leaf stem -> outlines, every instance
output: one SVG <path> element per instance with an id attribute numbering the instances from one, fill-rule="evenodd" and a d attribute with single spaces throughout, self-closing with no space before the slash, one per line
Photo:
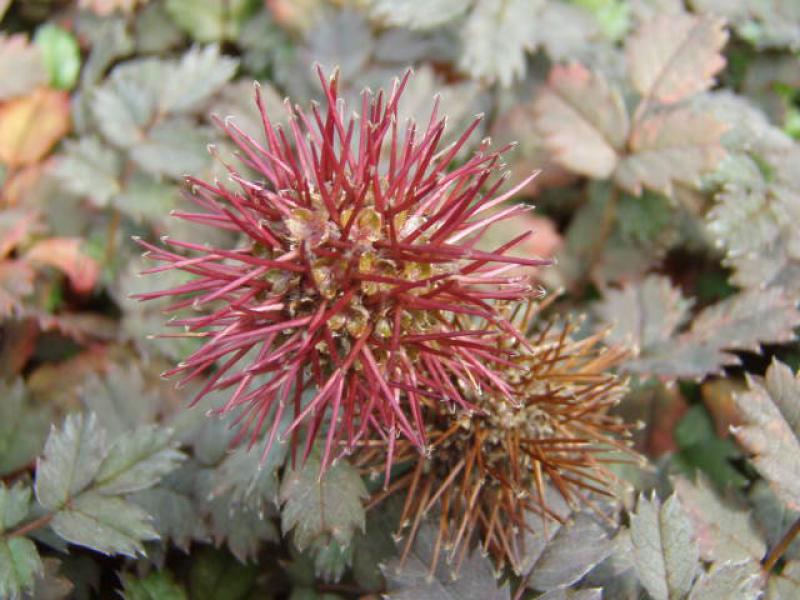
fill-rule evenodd
<path id="1" fill-rule="evenodd" d="M 798 518 L 780 540 L 766 556 L 762 563 L 762 568 L 764 572 L 769 573 L 774 567 L 777 562 L 788 548 L 800 531 L 800 518 Z"/>
<path id="2" fill-rule="evenodd" d="M 41 528 L 47 525 L 54 517 L 56 513 L 47 513 L 27 523 L 12 531 L 4 536 L 8 539 L 25 535 L 30 532 Z"/>

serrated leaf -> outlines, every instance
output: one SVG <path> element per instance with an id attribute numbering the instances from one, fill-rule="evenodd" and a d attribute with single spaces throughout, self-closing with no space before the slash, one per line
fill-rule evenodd
<path id="1" fill-rule="evenodd" d="M 642 349 L 640 356 L 625 363 L 624 368 L 632 372 L 654 374 L 666 377 L 698 378 L 719 371 L 723 365 L 738 364 L 738 358 L 727 350 L 758 350 L 760 343 L 780 343 L 794 339 L 793 328 L 800 325 L 800 315 L 793 300 L 780 289 L 772 288 L 765 290 L 746 291 L 723 300 L 701 311 L 694 320 L 689 330 L 666 341 Z"/>
<path id="2" fill-rule="evenodd" d="M 595 311 L 603 321 L 612 325 L 609 336 L 610 341 L 641 349 L 646 349 L 669 340 L 673 334 L 688 318 L 692 302 L 684 297 L 679 289 L 673 286 L 667 277 L 656 275 L 649 275 L 637 285 L 627 285 L 619 289 L 610 288 L 604 291 L 603 300 L 594 306 Z"/>
<path id="3" fill-rule="evenodd" d="M 189 580 L 190 595 L 193 600 L 243 600 L 254 585 L 259 574 L 259 567 L 252 565 L 244 565 L 237 561 L 226 552 L 206 547 L 193 553 L 192 565 Z"/>
<path id="4" fill-rule="evenodd" d="M 62 429 L 58 430 L 53 427 L 45 445 L 43 456 L 37 460 L 35 490 L 38 501 L 47 510 L 59 510 L 70 498 L 83 491 L 92 481 L 96 475 L 105 456 L 106 451 L 105 432 L 99 428 L 95 414 L 75 414 L 66 416 Z"/>
<path id="5" fill-rule="evenodd" d="M 173 447 L 172 431 L 155 425 L 145 425 L 117 440 L 110 448 L 95 477 L 94 490 L 104 494 L 126 494 L 145 489 L 154 485 L 165 475 L 175 469 L 186 456 Z"/>
<path id="6" fill-rule="evenodd" d="M 0 534 L 11 529 L 25 519 L 30 509 L 30 504 L 32 492 L 29 487 L 20 482 L 9 488 L 5 484 L 0 481 Z"/>
<path id="7" fill-rule="evenodd" d="M 763 532 L 767 547 L 774 547 L 791 527 L 800 517 L 800 512 L 789 509 L 773 491 L 770 485 L 765 480 L 759 480 L 753 485 L 748 494 L 749 503 L 752 507 L 754 517 L 759 525 L 759 530 Z M 787 559 L 795 559 L 800 557 L 800 540 L 796 539 L 785 551 L 783 557 Z"/>
<path id="8" fill-rule="evenodd" d="M 331 540 L 330 542 L 323 546 L 316 548 L 314 554 L 314 568 L 316 576 L 326 582 L 338 582 L 342 577 L 347 569 L 353 563 L 353 546 L 352 544 L 345 548 L 339 545 L 335 540 Z"/>
<path id="9" fill-rule="evenodd" d="M 120 574 L 120 579 L 123 584 L 123 589 L 119 593 L 124 600 L 183 600 L 187 597 L 182 587 L 176 583 L 170 573 L 166 571 L 154 571 L 146 576 L 138 578 L 130 574 Z"/>
<path id="10" fill-rule="evenodd" d="M 577 581 L 608 556 L 612 549 L 605 531 L 595 519 L 585 513 L 578 513 L 570 522 L 561 526 L 534 563 L 528 579 L 528 586 L 537 590 L 546 591 L 570 585 Z"/>
<path id="11" fill-rule="evenodd" d="M 496 80 L 502 87 L 509 87 L 514 80 L 524 77 L 526 67 L 526 52 L 534 46 L 534 26 L 536 13 L 543 3 L 539 0 L 482 0 L 475 5 L 463 26 L 461 38 L 463 46 L 458 66 L 473 77 L 493 84 Z"/>
<path id="12" fill-rule="evenodd" d="M 761 574 L 758 563 L 751 560 L 742 562 L 733 562 L 729 561 L 719 565 L 715 564 L 710 571 L 701 575 L 691 590 L 688 600 L 755 600 L 761 596 Z"/>
<path id="13" fill-rule="evenodd" d="M 131 156 L 145 172 L 155 175 L 167 175 L 178 179 L 187 174 L 201 171 L 209 162 L 210 158 L 206 147 L 210 139 L 209 131 L 183 118 L 172 118 L 154 126 L 150 129 L 146 138 L 135 145 L 131 150 Z"/>
<path id="14" fill-rule="evenodd" d="M 155 117 L 160 87 L 167 75 L 166 63 L 153 59 L 142 59 L 125 63 L 115 68 L 105 82 L 94 91 L 91 103 L 92 113 L 101 131 L 107 140 L 120 147 L 127 148 L 138 144 Z"/>
<path id="15" fill-rule="evenodd" d="M 14 35 L 0 35 L 0 101 L 26 94 L 39 85 L 46 82 L 47 76 L 40 51 L 37 47 L 29 43 L 25 35 L 21 34 Z"/>
<path id="16" fill-rule="evenodd" d="M 631 133 L 628 144 L 630 153 L 623 157 L 614 175 L 615 181 L 623 188 L 636 195 L 640 195 L 644 187 L 672 196 L 674 183 L 682 183 L 692 187 L 699 187 L 701 176 L 713 171 L 726 154 L 720 139 L 728 127 L 709 114 L 686 108 L 681 108 L 655 114 L 637 122 Z"/>
<path id="17" fill-rule="evenodd" d="M 671 496 L 663 503 L 655 496 L 649 500 L 641 494 L 636 512 L 630 515 L 631 540 L 634 548 L 634 564 L 640 580 L 654 600 L 678 600 L 684 598 L 689 592 L 698 569 L 699 551 L 693 536 L 692 526 L 688 517 L 675 495 Z"/>
<path id="18" fill-rule="evenodd" d="M 568 66 L 556 66 L 551 71 L 547 86 L 536 101 L 536 126 L 544 134 L 547 147 L 561 165 L 574 172 L 597 178 L 609 177 L 616 167 L 628 134 L 629 125 L 628 116 L 620 92 L 601 76 L 576 63 Z"/>
<path id="19" fill-rule="evenodd" d="M 18 379 L 12 384 L 0 383 L 0 438 L 0 476 L 4 476 L 17 470 L 30 463 L 42 450 L 48 431 L 50 412 L 47 408 L 32 405 L 28 397 L 22 380 Z"/>
<path id="20" fill-rule="evenodd" d="M 255 558 L 262 543 L 267 541 L 276 542 L 280 539 L 279 532 L 265 510 L 252 508 L 245 505 L 236 505 L 229 496 L 216 497 L 210 502 L 211 520 L 211 532 L 217 545 L 226 542 L 232 554 L 243 563 Z"/>
<path id="21" fill-rule="evenodd" d="M 728 37 L 723 20 L 710 16 L 697 16 L 684 13 L 659 15 L 639 27 L 628 40 L 626 47 L 630 78 L 635 89 L 644 97 L 651 98 L 662 103 L 674 103 L 711 87 L 714 82 L 714 75 L 725 66 L 725 61 L 720 52 Z"/>
<path id="22" fill-rule="evenodd" d="M 240 447 L 230 453 L 214 471 L 213 490 L 214 495 L 229 494 L 233 503 L 247 505 L 256 509 L 261 509 L 267 503 L 271 502 L 277 505 L 279 490 L 278 469 L 282 467 L 285 460 L 287 450 L 286 445 L 277 443 L 272 446 L 268 455 L 262 458 L 261 452 Z"/>
<path id="23" fill-rule="evenodd" d="M 204 538 L 205 528 L 191 497 L 164 484 L 131 495 L 131 501 L 140 506 L 151 516 L 153 525 L 162 540 L 168 540 L 187 553 L 192 540 Z"/>
<path id="24" fill-rule="evenodd" d="M 223 87 L 233 76 L 238 66 L 238 61 L 232 58 L 220 55 L 219 48 L 213 44 L 204 48 L 193 48 L 183 55 L 178 63 L 172 67 L 163 85 L 159 100 L 160 109 L 165 112 L 182 112 L 191 111 L 201 107 L 209 98 Z"/>
<path id="25" fill-rule="evenodd" d="M 384 570 L 387 581 L 388 598 L 392 600 L 461 600 L 465 598 L 480 598 L 484 600 L 510 600 L 511 596 L 508 585 L 499 588 L 491 561 L 476 550 L 465 559 L 458 574 L 452 573 L 452 566 L 447 564 L 445 556 L 441 556 L 432 577 L 430 566 L 434 558 L 435 543 L 437 536 L 437 529 L 429 523 L 425 522 L 420 527 L 411 551 L 405 563 L 401 565 L 398 558 L 389 562 Z"/>
<path id="26" fill-rule="evenodd" d="M 362 501 L 368 497 L 368 493 L 357 470 L 346 462 L 341 461 L 327 469 L 320 478 L 320 455 L 315 451 L 309 456 L 304 465 L 295 469 L 287 469 L 281 482 L 280 497 L 282 507 L 281 522 L 284 535 L 292 530 L 295 543 L 301 551 L 313 544 L 324 544 L 326 540 L 333 539 L 345 548 L 349 545 L 356 530 L 365 528 L 365 513 Z"/>
<path id="27" fill-rule="evenodd" d="M 118 497 L 104 495 L 88 490 L 72 500 L 68 506 L 56 513 L 51 523 L 52 529 L 67 542 L 87 547 L 105 554 L 121 554 L 132 557 L 144 552 L 143 541 L 158 539 L 158 535 L 150 523 L 150 516 L 137 506 Z"/>
<path id="28" fill-rule="evenodd" d="M 204 42 L 211 42 L 236 39 L 241 27 L 248 17 L 252 15 L 259 3 L 253 0 L 166 0 L 165 7 L 170 15 L 177 24 L 197 41 Z"/>
<path id="29" fill-rule="evenodd" d="M 32 541 L 24 537 L 18 537 L 7 539 L 0 537 L 0 597 L 11 599 L 19 598 L 25 590 L 32 589 L 36 577 L 42 570 L 42 563 L 35 545 Z"/>
<path id="30" fill-rule="evenodd" d="M 721 563 L 725 562 L 738 563 L 749 559 L 760 561 L 765 555 L 766 545 L 754 525 L 749 511 L 732 497 L 721 497 L 715 492 L 706 478 L 700 477 L 695 484 L 682 477 L 674 481 L 675 490 L 692 522 L 700 550 L 700 555 L 703 560 Z"/>
<path id="31" fill-rule="evenodd" d="M 158 223 L 175 207 L 175 203 L 179 193 L 174 184 L 166 181 L 162 178 L 149 175 L 137 170 L 128 179 L 123 190 L 112 198 L 113 206 L 131 218 L 139 222 Z"/>
<path id="32" fill-rule="evenodd" d="M 469 0 L 432 0 L 421 3 L 417 0 L 370 0 L 371 12 L 374 17 L 389 25 L 408 27 L 412 29 L 427 29 L 437 27 L 452 21 L 464 14 L 470 6 Z"/>
<path id="33" fill-rule="evenodd" d="M 92 374 L 87 378 L 80 393 L 81 400 L 88 411 L 96 414 L 99 423 L 113 440 L 141 426 L 156 420 L 160 409 L 163 408 L 163 400 L 151 389 L 146 386 L 143 372 L 136 362 L 132 361 L 126 365 L 111 364 L 103 376 Z"/>
<path id="34" fill-rule="evenodd" d="M 732 429 L 739 443 L 751 454 L 751 460 L 760 473 L 769 483 L 778 496 L 793 510 L 800 510 L 800 376 L 792 374 L 788 367 L 774 359 L 763 383 L 749 376 L 748 381 L 750 391 L 733 397 L 744 425 Z"/>
<path id="35" fill-rule="evenodd" d="M 40 50 L 44 65 L 48 74 L 50 86 L 56 89 L 71 90 L 76 84 L 81 64 L 80 49 L 77 41 L 71 33 L 51 23 L 47 23 L 37 29 L 34 39 L 35 43 Z"/>
<path id="36" fill-rule="evenodd" d="M 702 13 L 719 15 L 727 19 L 741 37 L 760 49 L 769 48 L 800 48 L 800 6 L 793 0 L 772 0 L 761 2 L 753 2 L 749 0 L 692 0 L 691 4 L 695 10 Z"/>
<path id="37" fill-rule="evenodd" d="M 168 571 L 155 571 L 144 577 L 138 579 L 130 575 L 123 575 L 122 580 L 125 587 L 122 593 L 124 600 L 187 600 L 187 595 L 182 586 L 177 583 Z"/>
<path id="38" fill-rule="evenodd" d="M 58 162 L 55 171 L 65 188 L 79 195 L 88 197 L 98 206 L 105 206 L 111 198 L 120 191 L 121 160 L 117 152 L 106 146 L 97 138 L 92 135 L 75 140 L 68 140 L 65 144 L 65 151 L 58 158 Z"/>

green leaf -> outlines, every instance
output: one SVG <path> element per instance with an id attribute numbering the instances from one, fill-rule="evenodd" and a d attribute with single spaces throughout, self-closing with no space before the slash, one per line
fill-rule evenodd
<path id="1" fill-rule="evenodd" d="M 211 42 L 236 39 L 243 24 L 257 9 L 259 2 L 255 0 L 166 0 L 166 9 L 177 25 L 190 34 L 194 40 L 201 42 Z"/>
<path id="2" fill-rule="evenodd" d="M 706 561 L 722 563 L 726 562 L 737 563 L 748 560 L 761 561 L 767 551 L 764 541 L 754 525 L 750 511 L 730 494 L 722 498 L 715 492 L 706 478 L 700 477 L 695 484 L 682 477 L 674 481 L 675 490 L 691 520 L 699 546 L 701 558 Z"/>
<path id="3" fill-rule="evenodd" d="M 314 566 L 316 576 L 326 582 L 337 582 L 341 579 L 348 567 L 352 564 L 354 548 L 352 544 L 345 548 L 339 545 L 335 540 L 332 540 L 325 545 L 316 547 L 314 557 Z"/>
<path id="4" fill-rule="evenodd" d="M 121 159 L 117 152 L 103 144 L 96 136 L 86 136 L 76 140 L 67 140 L 64 145 L 65 151 L 59 156 L 55 172 L 64 187 L 73 193 L 90 198 L 99 207 L 107 206 L 108 200 L 120 191 Z"/>
<path id="5" fill-rule="evenodd" d="M 767 2 L 753 2 L 749 0 L 692 0 L 691 4 L 696 11 L 721 16 L 731 23 L 741 37 L 760 49 L 767 48 L 800 48 L 800 6 L 793 0 L 771 0 Z"/>
<path id="6" fill-rule="evenodd" d="M 307 36 L 309 47 L 309 54 L 321 63 L 328 73 L 338 67 L 343 78 L 348 79 L 359 77 L 367 67 L 374 44 L 373 36 L 366 19 L 360 12 L 344 9 L 317 21 L 314 27 Z"/>
<path id="7" fill-rule="evenodd" d="M 121 554 L 132 557 L 144 553 L 143 541 L 158 539 L 158 535 L 150 523 L 150 516 L 137 506 L 118 497 L 106 496 L 92 491 L 88 491 L 73 499 L 67 507 L 57 512 L 51 523 L 52 528 L 57 534 L 68 542 L 87 547 L 106 554 Z"/>
<path id="8" fill-rule="evenodd" d="M 365 513 L 362 501 L 368 497 L 368 493 L 356 469 L 343 460 L 328 468 L 324 475 L 320 477 L 320 455 L 315 450 L 308 458 L 305 464 L 297 469 L 287 469 L 283 477 L 280 493 L 282 507 L 281 520 L 284 535 L 292 530 L 295 543 L 301 551 L 313 544 L 322 546 L 331 538 L 345 548 L 349 545 L 356 530 L 365 528 Z"/>
<path id="9" fill-rule="evenodd" d="M 163 408 L 163 399 L 146 385 L 141 366 L 132 360 L 125 366 L 114 364 L 110 365 L 104 375 L 91 374 L 87 379 L 80 394 L 81 398 L 86 410 L 96 414 L 101 427 L 114 439 L 126 434 L 143 425 L 154 422 L 158 418 L 159 410 Z"/>
<path id="10" fill-rule="evenodd" d="M 709 573 L 703 573 L 697 581 L 691 591 L 688 600 L 755 600 L 761 596 L 761 573 L 757 562 L 751 560 L 742 562 L 728 562 L 718 565 L 714 565 Z"/>
<path id="11" fill-rule="evenodd" d="M 130 575 L 123 575 L 122 580 L 124 585 L 123 596 L 125 600 L 186 600 L 188 597 L 182 586 L 177 583 L 168 571 L 155 571 L 142 578 L 136 578 Z"/>
<path id="12" fill-rule="evenodd" d="M 800 511 L 800 374 L 793 374 L 787 366 L 774 359 L 763 382 L 748 376 L 749 392 L 734 397 L 743 425 L 731 429 L 737 439 L 749 454 L 754 465 L 782 501 L 793 510 Z"/>
<path id="13" fill-rule="evenodd" d="M 279 533 L 266 511 L 243 505 L 236 505 L 229 495 L 213 498 L 209 505 L 211 516 L 211 532 L 216 543 L 220 544 L 225 540 L 233 555 L 243 563 L 255 557 L 262 543 L 266 541 L 278 542 L 280 538 Z"/>
<path id="14" fill-rule="evenodd" d="M 47 79 L 40 48 L 30 44 L 25 34 L 8 35 L 0 34 L 0 100 L 6 100 L 10 98 L 23 95 L 31 91 L 36 87 L 45 83 Z"/>
<path id="15" fill-rule="evenodd" d="M 728 38 L 722 19 L 709 16 L 697 16 L 683 13 L 659 15 L 639 27 L 628 40 L 626 49 L 630 78 L 634 87 L 643 97 L 650 98 L 662 103 L 674 103 L 711 87 L 714 82 L 713 76 L 725 66 L 725 60 L 720 53 Z"/>
<path id="16" fill-rule="evenodd" d="M 628 115 L 620 92 L 600 75 L 593 73 L 578 63 L 565 66 L 556 66 L 551 70 L 547 85 L 537 98 L 535 106 L 537 127 L 544 135 L 547 148 L 554 156 L 556 161 L 567 169 L 590 177 L 605 178 L 613 173 L 618 163 L 619 155 L 623 151 L 629 128 Z"/>
<path id="17" fill-rule="evenodd" d="M 179 192 L 174 184 L 157 177 L 136 170 L 127 180 L 124 190 L 112 198 L 113 206 L 131 218 L 139 222 L 160 223 L 174 208 Z"/>
<path id="18" fill-rule="evenodd" d="M 730 438 L 721 438 L 717 436 L 711 417 L 702 405 L 694 405 L 686 412 L 674 429 L 674 438 L 681 451 L 673 456 L 673 463 L 684 473 L 693 477 L 699 470 L 711 478 L 714 483 L 721 487 L 732 486 L 741 487 L 747 484 L 747 480 L 730 462 L 741 457 L 741 453 Z"/>
<path id="19" fill-rule="evenodd" d="M 228 553 L 209 547 L 204 547 L 193 553 L 192 565 L 189 579 L 190 597 L 195 600 L 244 600 L 255 584 L 260 569 L 254 565 L 244 565 L 234 559 Z"/>
<path id="20" fill-rule="evenodd" d="M 42 563 L 34 543 L 25 537 L 18 537 L 7 539 L 0 537 L 0 597 L 12 599 L 20 597 L 23 591 L 32 589 L 37 574 L 42 572 Z"/>
<path id="21" fill-rule="evenodd" d="M 593 518 L 585 513 L 579 513 L 571 518 L 569 522 L 559 527 L 557 532 L 550 540 L 535 560 L 528 579 L 528 587 L 543 591 L 563 587 L 575 583 L 610 554 L 612 547 L 602 526 Z M 558 524 L 547 524 L 554 527 Z"/>
<path id="22" fill-rule="evenodd" d="M 760 530 L 764 535 L 764 539 L 767 547 L 773 547 L 778 544 L 784 535 L 800 517 L 800 513 L 789 508 L 777 496 L 767 482 L 759 479 L 748 492 L 748 500 Z M 795 559 L 800 557 L 800 540 L 796 539 L 782 555 L 787 559 Z"/>
<path id="23" fill-rule="evenodd" d="M 12 385 L 0 382 L 0 452 L 0 476 L 12 473 L 30 463 L 42 450 L 48 431 L 50 411 L 45 408 L 33 406 L 27 395 L 22 380 L 16 380 Z"/>
<path id="24" fill-rule="evenodd" d="M 489 559 L 476 550 L 465 559 L 458 574 L 453 573 L 445 557 L 447 551 L 443 551 L 432 575 L 430 565 L 433 563 L 437 528 L 425 521 L 420 527 L 411 550 L 404 564 L 397 559 L 391 560 L 383 570 L 387 580 L 387 598 L 394 600 L 461 600 L 465 598 L 479 598 L 483 600 L 510 600 L 511 596 L 508 586 L 499 587 L 495 577 L 494 569 Z"/>
<path id="25" fill-rule="evenodd" d="M 13 487 L 8 488 L 4 483 L 0 482 L 0 534 L 9 530 L 24 520 L 30 510 L 31 492 L 31 488 L 20 482 L 16 483 Z"/>
<path id="26" fill-rule="evenodd" d="M 156 125 L 149 131 L 147 137 L 135 145 L 131 150 L 131 157 L 147 172 L 154 175 L 166 175 L 176 178 L 180 178 L 189 173 L 197 173 L 207 166 L 210 158 L 206 149 L 211 136 L 208 130 L 182 118 L 172 118 Z"/>
<path id="27" fill-rule="evenodd" d="M 654 600 L 682 600 L 689 592 L 698 569 L 699 550 L 694 539 L 690 520 L 675 495 L 669 497 L 663 505 L 657 497 L 648 500 L 644 495 L 640 495 L 636 512 L 631 514 L 630 519 L 631 538 L 634 549 L 634 564 L 640 580 Z"/>
<path id="28" fill-rule="evenodd" d="M 45 68 L 48 74 L 50 86 L 57 89 L 70 90 L 76 85 L 81 64 L 80 48 L 76 39 L 71 33 L 51 23 L 47 23 L 37 29 L 34 39 L 35 44 L 40 48 Z"/>
<path id="29" fill-rule="evenodd" d="M 235 74 L 239 63 L 236 59 L 220 55 L 219 49 L 215 44 L 204 48 L 194 47 L 184 54 L 178 63 L 172 66 L 162 88 L 159 104 L 162 111 L 171 113 L 188 112 L 201 108 L 206 101 L 223 87 Z"/>
<path id="30" fill-rule="evenodd" d="M 128 62 L 116 67 L 103 84 L 94 91 L 91 104 L 92 113 L 101 131 L 107 140 L 120 147 L 127 148 L 138 144 L 156 117 L 158 96 L 161 86 L 168 76 L 168 69 L 166 63 L 153 59 L 141 59 Z"/>
<path id="31" fill-rule="evenodd" d="M 404 26 L 413 29 L 429 29 L 444 25 L 456 19 L 464 14 L 470 6 L 470 2 L 466 0 L 430 0 L 422 3 L 417 0 L 370 0 L 371 12 L 374 17 L 387 25 Z"/>
<path id="32" fill-rule="evenodd" d="M 286 444 L 274 443 L 266 457 L 262 458 L 261 452 L 240 447 L 228 454 L 220 465 L 214 470 L 213 489 L 215 495 L 229 494 L 233 502 L 260 509 L 267 503 L 279 504 L 279 484 L 277 470 L 283 466 L 287 451 Z"/>
<path id="33" fill-rule="evenodd" d="M 460 68 L 475 78 L 491 83 L 497 82 L 504 87 L 510 86 L 513 81 L 524 77 L 526 69 L 526 52 L 534 46 L 536 14 L 543 3 L 539 0 L 482 0 L 475 5 L 462 28 L 462 52 L 458 63 Z"/>
<path id="34" fill-rule="evenodd" d="M 92 481 L 96 475 L 105 456 L 106 451 L 105 432 L 99 428 L 95 414 L 75 414 L 67 416 L 61 430 L 53 428 L 46 442 L 43 455 L 37 462 L 35 489 L 38 501 L 47 510 L 58 510 L 71 498 L 84 490 Z"/>
<path id="35" fill-rule="evenodd" d="M 125 494 L 145 489 L 153 486 L 166 474 L 174 470 L 186 456 L 175 448 L 172 439 L 172 431 L 155 425 L 145 425 L 117 440 L 110 448 L 97 474 L 93 489 L 104 494 Z"/>

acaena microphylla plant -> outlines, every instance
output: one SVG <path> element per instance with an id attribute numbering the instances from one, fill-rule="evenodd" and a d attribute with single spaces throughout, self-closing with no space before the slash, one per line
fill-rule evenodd
<path id="1" fill-rule="evenodd" d="M 624 351 L 603 345 L 604 331 L 581 339 L 574 337 L 574 322 L 556 326 L 553 322 L 530 334 L 530 347 L 501 331 L 497 333 L 497 346 L 510 354 L 510 365 L 498 373 L 511 387 L 515 400 L 514 404 L 491 392 L 469 399 L 479 410 L 452 415 L 445 411 L 429 415 L 427 434 L 433 449 L 429 457 L 421 456 L 403 439 L 396 448 L 394 462 L 400 474 L 369 503 L 374 506 L 394 493 L 406 493 L 397 537 L 406 536 L 401 565 L 412 548 L 418 528 L 429 512 L 438 512 L 438 530 L 430 571 L 434 573 L 443 551 L 456 573 L 475 542 L 493 558 L 499 569 L 506 565 L 521 574 L 526 556 L 525 535 L 542 522 L 563 518 L 548 503 L 548 486 L 570 506 L 593 505 L 592 496 L 609 495 L 616 478 L 607 463 L 637 461 L 627 439 L 630 428 L 620 417 L 609 413 L 626 392 L 625 382 L 610 372 L 624 357 Z M 366 441 L 355 456 L 355 462 L 368 472 L 378 474 L 382 468 L 386 450 L 382 440 Z M 522 331 L 528 331 L 539 308 L 529 303 L 515 306 L 515 319 Z"/>
<path id="2" fill-rule="evenodd" d="M 367 433 L 381 435 L 388 445 L 387 465 L 392 463 L 395 440 L 403 439 L 419 451 L 427 449 L 425 412 L 446 409 L 476 410 L 469 398 L 491 389 L 496 397 L 513 401 L 510 384 L 504 379 L 505 362 L 484 327 L 471 326 L 478 318 L 526 344 L 497 306 L 536 295 L 530 277 L 510 272 L 519 265 L 542 266 L 546 259 L 513 257 L 507 253 L 531 235 L 529 231 L 488 252 L 474 247 L 487 228 L 528 210 L 521 204 L 493 211 L 531 179 L 504 193 L 501 155 L 507 148 L 491 151 L 487 140 L 463 163 L 455 160 L 481 120 L 479 116 L 455 142 L 442 148 L 446 118 L 438 116 L 438 100 L 425 127 L 398 122 L 398 105 L 410 74 L 395 82 L 391 93 L 363 91 L 359 114 L 346 115 L 335 75 L 329 79 L 319 70 L 325 101 L 307 112 L 288 104 L 288 128 L 272 123 L 256 86 L 256 101 L 263 123 L 264 139 L 256 140 L 227 119 L 218 123 L 236 145 L 243 170 L 227 165 L 231 185 L 187 177 L 188 196 L 202 211 L 174 213 L 185 220 L 238 233 L 242 242 L 235 248 L 210 247 L 201 240 L 182 241 L 164 238 L 161 246 L 142 241 L 151 259 L 162 263 L 145 273 L 181 270 L 193 277 L 178 287 L 138 296 L 145 300 L 173 296 L 171 325 L 186 329 L 181 335 L 200 337 L 203 345 L 165 375 L 181 375 L 184 383 L 210 372 L 197 400 L 215 390 L 231 389 L 228 401 L 215 412 L 239 411 L 237 421 L 253 442 L 265 433 L 265 454 L 274 442 L 282 419 L 291 414 L 291 422 L 281 435 L 291 439 L 293 456 L 305 431 L 305 457 L 316 439 L 324 439 L 323 469 L 339 454 L 350 451 Z M 186 308 L 199 309 L 201 315 L 182 316 Z"/>

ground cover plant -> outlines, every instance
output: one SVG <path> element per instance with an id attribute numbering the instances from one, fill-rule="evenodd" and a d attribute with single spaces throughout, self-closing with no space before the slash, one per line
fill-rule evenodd
<path id="1" fill-rule="evenodd" d="M 800 310 L 800 6 L 794 1 L 628 0 L 5 0 L 0 12 L 0 598 L 443 599 L 784 599 L 800 597 Z"/>

